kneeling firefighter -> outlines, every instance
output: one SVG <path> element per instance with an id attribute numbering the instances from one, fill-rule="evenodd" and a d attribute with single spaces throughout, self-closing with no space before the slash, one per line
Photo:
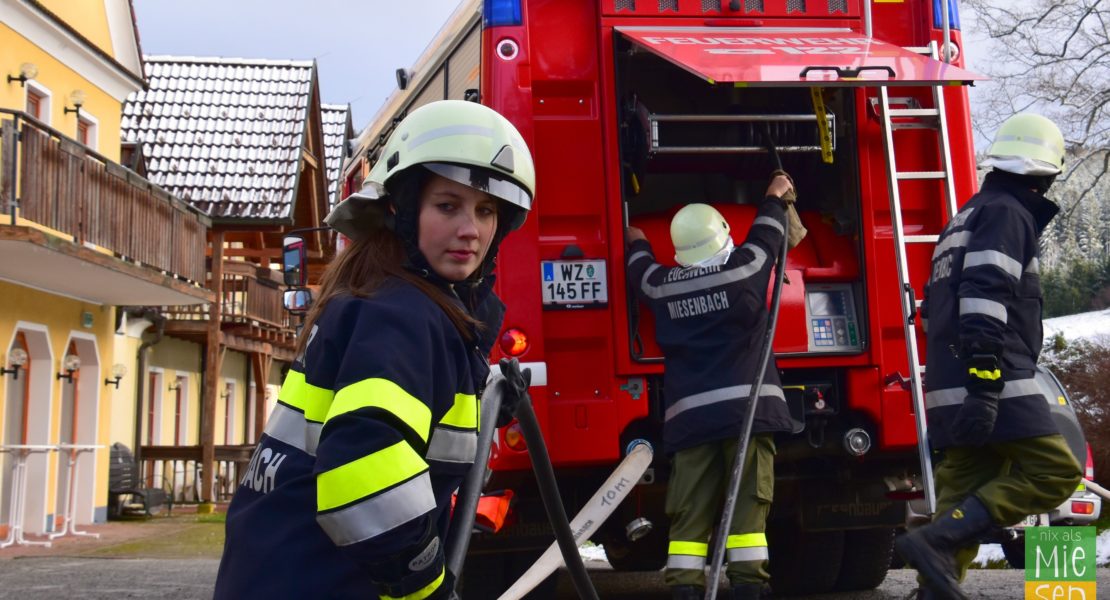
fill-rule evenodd
<path id="1" fill-rule="evenodd" d="M 362 191 L 341 202 L 325 221 L 353 241 L 325 270 L 319 297 L 307 317 L 294 362 L 245 477 L 228 508 L 226 541 L 215 589 L 215 598 L 403 598 L 414 600 L 447 598 L 454 588 L 453 575 L 445 568 L 443 542 L 449 523 L 451 498 L 476 455 L 480 392 L 489 374 L 488 357 L 505 308 L 492 292 L 494 259 L 502 238 L 523 224 L 534 195 L 534 165 L 524 140 L 508 120 L 487 107 L 463 101 L 439 101 L 418 108 L 400 122 L 386 144 Z M 511 415 L 520 396 L 505 392 L 502 415 Z"/>
<path id="2" fill-rule="evenodd" d="M 966 598 L 959 585 L 977 552 L 979 539 L 996 527 L 1012 525 L 1028 515 L 1050 511 L 1072 494 L 1081 480 L 1081 468 L 1054 424 L 1048 406 L 1056 400 L 1043 395 L 1034 377 L 1042 343 L 1042 297 L 1039 276 L 1039 237 L 1059 208 L 1044 195 L 1062 169 L 1065 155 L 1064 138 L 1054 123 L 1036 114 L 1017 114 L 1001 124 L 984 165 L 993 167 L 982 187 L 949 222 L 938 240 L 922 310 L 927 326 L 927 385 L 926 402 L 930 445 L 944 454 L 936 470 L 938 510 L 933 522 L 895 540 L 897 551 L 922 577 L 926 586 L 918 592 L 921 598 Z"/>
<path id="3" fill-rule="evenodd" d="M 725 494 L 747 408 L 761 360 L 760 348 L 768 325 L 767 290 L 772 269 L 780 255 L 788 225 L 786 209 L 794 200 L 793 184 L 785 174 L 777 171 L 766 191 L 748 235 L 741 247 L 735 248 L 725 218 L 707 204 L 689 204 L 676 213 L 670 227 L 679 267 L 666 267 L 656 262 L 649 242 L 639 228 L 629 227 L 627 273 L 639 297 L 650 306 L 656 322 L 656 338 L 665 358 L 664 450 L 673 458 L 665 509 L 671 521 L 665 580 L 675 599 L 702 599 L 705 591 L 705 571 L 710 540 Z M 757 599 L 769 578 L 765 523 L 772 499 L 773 481 L 774 432 L 791 431 L 792 425 L 775 363 L 769 361 L 760 387 L 751 438 L 727 541 L 728 574 L 734 599 Z M 801 240 L 800 223 L 790 229 L 790 248 Z"/>

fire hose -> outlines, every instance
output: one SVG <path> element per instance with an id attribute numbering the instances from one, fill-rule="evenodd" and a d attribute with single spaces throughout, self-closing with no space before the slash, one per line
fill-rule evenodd
<path id="1" fill-rule="evenodd" d="M 599 600 L 583 562 L 560 496 L 549 454 L 529 396 L 526 391 L 517 406 L 516 414 L 529 451 L 540 494 L 556 536 L 558 545 L 579 597 L 588 600 Z M 474 465 L 468 473 L 460 490 L 456 507 L 457 520 L 452 522 L 446 547 L 446 567 L 460 579 L 475 517 L 477 503 L 484 483 L 492 437 L 506 382 L 505 376 L 494 376 L 482 397 L 483 407 L 478 452 Z M 520 376 L 520 369 L 502 369 L 514 376 Z"/>
<path id="2" fill-rule="evenodd" d="M 706 587 L 706 600 L 716 600 L 721 572 L 723 565 L 729 526 L 735 508 L 743 473 L 743 469 L 763 379 L 773 351 L 773 341 L 780 305 L 782 287 L 784 282 L 788 236 L 784 230 L 782 238 L 782 244 L 776 264 L 777 275 L 771 301 L 771 306 L 758 369 L 742 424 L 734 463 L 720 520 L 714 534 L 714 548 L 711 560 L 711 572 Z M 778 171 L 783 171 L 780 157 L 768 129 L 766 133 L 768 145 Z"/>

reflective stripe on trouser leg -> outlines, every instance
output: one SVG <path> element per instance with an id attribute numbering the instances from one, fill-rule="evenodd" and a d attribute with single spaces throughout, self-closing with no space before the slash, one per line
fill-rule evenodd
<path id="1" fill-rule="evenodd" d="M 754 435 L 745 458 L 744 472 L 726 544 L 727 574 L 731 584 L 762 583 L 769 581 L 770 575 L 767 569 L 769 556 L 765 531 L 766 521 L 771 505 L 774 481 L 773 464 L 775 448 L 771 434 Z M 731 467 L 735 455 L 736 441 L 728 443 L 728 463 Z"/>
<path id="2" fill-rule="evenodd" d="M 719 476 L 727 469 L 719 443 L 711 443 L 679 451 L 673 457 L 671 475 L 667 490 L 666 512 L 671 522 L 669 537 L 670 541 L 668 562 L 664 577 L 667 586 L 685 585 L 705 586 L 705 562 L 708 551 L 708 540 L 715 526 L 720 504 L 722 483 Z M 695 551 L 695 544 L 704 550 Z"/>

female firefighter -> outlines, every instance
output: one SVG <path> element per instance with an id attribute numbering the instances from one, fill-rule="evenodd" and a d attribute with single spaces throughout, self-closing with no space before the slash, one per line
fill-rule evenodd
<path id="1" fill-rule="evenodd" d="M 479 392 L 489 373 L 487 358 L 505 308 L 492 292 L 494 258 L 505 235 L 523 225 L 534 194 L 534 166 L 526 142 L 508 120 L 487 107 L 463 101 L 439 101 L 418 108 L 397 125 L 360 192 L 343 201 L 325 220 L 353 242 L 324 271 L 319 297 L 307 317 L 294 361 L 262 438 L 228 510 L 226 543 L 216 584 L 215 598 L 447 598 L 453 588 L 453 575 L 445 570 L 443 549 L 452 495 L 476 454 Z"/>
<path id="2" fill-rule="evenodd" d="M 790 248 L 797 244 L 804 232 L 799 221 L 790 230 L 785 206 L 794 199 L 793 184 L 783 172 L 775 172 L 744 244 L 734 249 L 728 223 L 718 211 L 705 204 L 689 204 L 678 211 L 670 226 L 679 267 L 666 267 L 657 263 L 642 230 L 630 226 L 627 271 L 639 297 L 649 305 L 656 321 L 656 338 L 665 358 L 664 446 L 673 461 L 665 509 L 671 521 L 665 580 L 676 600 L 692 600 L 704 597 L 708 543 L 725 495 L 743 420 L 760 363 L 760 348 L 768 323 L 766 293 L 772 269 L 782 249 L 782 238 L 789 233 Z M 769 576 L 765 523 L 772 499 L 773 480 L 774 432 L 793 429 L 774 361 L 768 363 L 760 393 L 740 489 L 727 540 L 728 573 L 733 599 L 758 599 Z"/>

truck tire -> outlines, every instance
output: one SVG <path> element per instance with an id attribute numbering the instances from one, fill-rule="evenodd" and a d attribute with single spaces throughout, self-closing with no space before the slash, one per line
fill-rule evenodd
<path id="1" fill-rule="evenodd" d="M 802 531 L 795 523 L 770 522 L 767 531 L 770 555 L 769 568 L 771 576 L 771 590 L 775 596 L 785 596 L 826 593 L 832 590 L 838 579 L 845 543 L 844 531 L 820 531 L 814 532 Z"/>
<path id="2" fill-rule="evenodd" d="M 1002 548 L 1004 555 L 1011 568 L 1018 569 L 1025 569 L 1025 548 L 1024 535 L 1019 535 L 1016 539 L 1000 543 Z"/>
<path id="3" fill-rule="evenodd" d="M 541 551 L 525 551 L 521 552 L 471 555 L 467 557 L 463 568 L 462 579 L 458 587 L 462 599 L 490 599 L 497 598 L 511 586 L 540 556 Z M 556 571 L 524 598 L 528 600 L 554 600 L 560 572 Z"/>
<path id="4" fill-rule="evenodd" d="M 895 532 L 894 528 L 875 528 L 871 529 L 849 530 L 844 532 L 844 546 L 839 575 L 833 589 L 837 591 L 853 591 L 874 589 L 882 583 L 890 567 L 893 554 L 893 545 Z"/>

